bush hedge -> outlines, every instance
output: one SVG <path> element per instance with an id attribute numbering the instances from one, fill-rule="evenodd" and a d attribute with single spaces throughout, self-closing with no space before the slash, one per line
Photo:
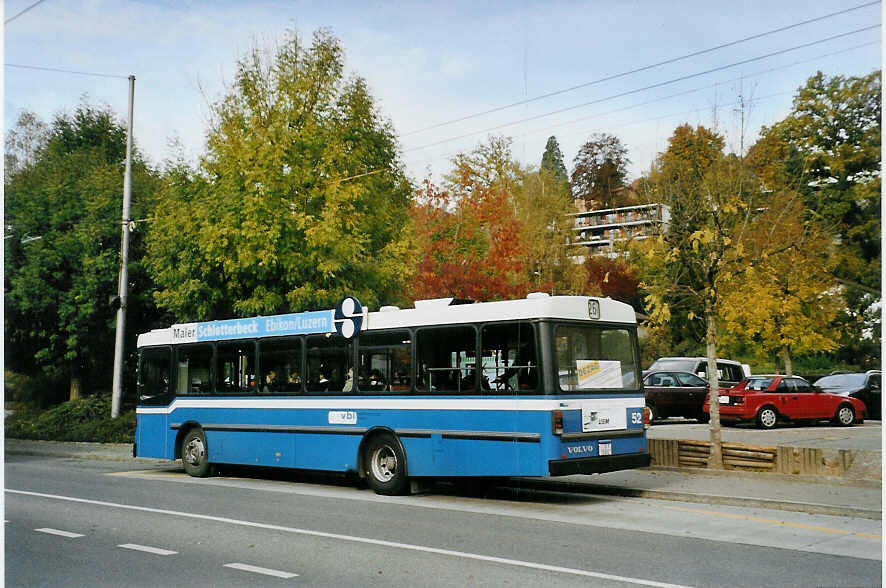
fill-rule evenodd
<path id="1" fill-rule="evenodd" d="M 110 416 L 111 408 L 111 397 L 106 395 L 88 397 L 66 402 L 41 412 L 31 408 L 24 408 L 16 411 L 5 419 L 5 436 L 11 438 L 62 441 L 114 443 L 131 443 L 134 439 L 135 410 L 131 410 L 122 414 L 113 420 Z"/>

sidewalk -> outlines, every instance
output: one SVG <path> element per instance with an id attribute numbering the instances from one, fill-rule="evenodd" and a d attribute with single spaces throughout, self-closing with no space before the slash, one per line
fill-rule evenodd
<path id="1" fill-rule="evenodd" d="M 513 485 L 546 490 L 580 492 L 708 504 L 762 508 L 879 520 L 882 516 L 882 486 L 879 480 L 864 480 L 819 476 L 804 476 L 704 470 L 692 468 L 642 468 L 594 475 L 575 475 L 552 478 L 520 478 L 513 481 Z M 168 461 L 132 457 L 132 445 L 126 444 L 70 443 L 5 439 L 6 455 L 27 455 L 130 462 L 150 464 L 170 464 Z"/>

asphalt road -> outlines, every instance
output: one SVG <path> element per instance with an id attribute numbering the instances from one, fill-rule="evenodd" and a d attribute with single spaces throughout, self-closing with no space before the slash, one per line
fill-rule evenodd
<path id="1" fill-rule="evenodd" d="M 853 518 L 515 489 L 495 489 L 482 499 L 439 485 L 432 494 L 382 498 L 344 479 L 262 470 L 236 470 L 236 477 L 190 478 L 174 467 L 10 455 L 5 466 L 5 582 L 11 586 L 176 586 L 180 585 L 443 586 L 848 586 L 881 586 L 882 563 L 880 522 Z"/>
<path id="2" fill-rule="evenodd" d="M 882 422 L 867 420 L 862 424 L 849 427 L 840 427 L 824 422 L 813 425 L 779 424 L 776 428 L 769 430 L 758 429 L 752 424 L 743 424 L 721 427 L 721 433 L 723 441 L 768 447 L 786 446 L 828 449 L 844 449 L 868 451 L 880 451 L 882 446 Z M 703 440 L 710 440 L 710 429 L 708 424 L 701 424 L 694 420 L 678 418 L 669 418 L 657 421 L 651 426 L 647 433 L 648 438 Z"/>

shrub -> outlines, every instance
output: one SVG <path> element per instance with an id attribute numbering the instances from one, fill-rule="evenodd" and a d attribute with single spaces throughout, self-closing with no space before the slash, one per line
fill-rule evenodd
<path id="1" fill-rule="evenodd" d="M 110 418 L 111 404 L 111 396 L 90 396 L 85 398 L 66 402 L 43 412 L 27 409 L 15 413 L 6 419 L 5 428 L 6 437 L 24 439 L 113 443 L 133 442 L 135 411 L 130 411 L 122 414 L 115 419 Z"/>

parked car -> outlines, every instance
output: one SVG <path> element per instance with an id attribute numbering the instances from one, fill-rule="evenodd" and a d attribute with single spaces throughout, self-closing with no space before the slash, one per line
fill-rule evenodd
<path id="1" fill-rule="evenodd" d="M 773 429 L 779 421 L 811 421 L 829 419 L 842 427 L 862 422 L 866 415 L 864 403 L 858 399 L 822 391 L 800 377 L 779 375 L 757 375 L 744 379 L 741 383 L 719 395 L 720 415 L 721 422 L 755 421 L 760 428 Z M 706 401 L 704 410 L 709 413 L 709 405 Z"/>
<path id="2" fill-rule="evenodd" d="M 644 378 L 644 384 L 646 404 L 650 412 L 650 421 L 673 416 L 679 416 L 696 419 L 706 423 L 709 419 L 709 415 L 703 411 L 709 388 L 708 382 L 692 373 L 679 371 L 649 372 Z"/>
<path id="3" fill-rule="evenodd" d="M 664 357 L 656 360 L 644 374 L 660 371 L 674 371 L 689 372 L 708 381 L 707 368 L 707 357 Z M 746 377 L 751 375 L 750 369 L 736 361 L 725 359 L 717 359 L 718 380 L 720 387 L 731 387 L 736 385 Z"/>
<path id="4" fill-rule="evenodd" d="M 864 402 L 868 418 L 881 420 L 881 370 L 872 370 L 862 373 L 841 373 L 828 375 L 817 380 L 814 385 L 826 392 L 859 399 Z"/>

